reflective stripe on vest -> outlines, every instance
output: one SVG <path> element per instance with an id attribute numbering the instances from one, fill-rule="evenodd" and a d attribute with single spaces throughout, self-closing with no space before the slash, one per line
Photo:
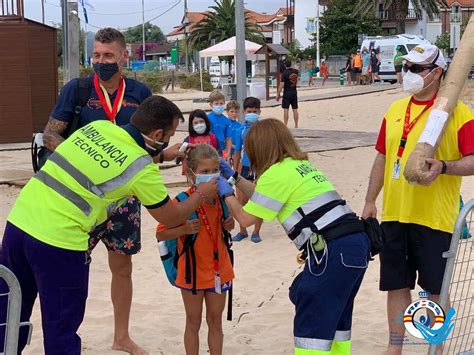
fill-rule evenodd
<path id="1" fill-rule="evenodd" d="M 104 197 L 104 193 L 85 175 L 68 161 L 64 157 L 55 151 L 50 157 L 49 160 L 53 162 L 65 171 L 79 183 L 83 187 L 87 190 L 96 195 L 100 197 Z"/>
<path id="2" fill-rule="evenodd" d="M 61 155 L 55 151 L 49 159 L 62 169 L 86 190 L 101 198 L 107 193 L 127 183 L 138 173 L 142 170 L 149 164 L 153 162 L 151 156 L 147 155 L 139 157 L 134 161 L 123 171 L 117 176 L 103 183 L 96 185 L 84 174 Z M 91 212 L 92 208 L 90 204 L 84 199 L 68 187 L 44 171 L 40 170 L 34 177 L 67 199 L 83 212 L 87 217 Z M 110 216 L 117 207 L 117 202 L 107 206 L 107 215 Z"/>
<path id="3" fill-rule="evenodd" d="M 262 194 L 255 191 L 252 195 L 250 199 L 253 202 L 257 204 L 273 211 L 277 213 L 283 208 L 284 204 L 272 198 L 266 196 Z"/>
<path id="4" fill-rule="evenodd" d="M 150 155 L 145 155 L 138 158 L 134 161 L 119 175 L 105 182 L 98 185 L 101 191 L 105 193 L 109 192 L 125 184 L 131 180 L 135 175 L 145 168 L 149 164 L 154 162 Z"/>
<path id="5" fill-rule="evenodd" d="M 44 184 L 49 187 L 72 203 L 78 208 L 87 216 L 91 213 L 92 209 L 91 205 L 84 199 L 75 192 L 53 177 L 46 172 L 41 170 L 33 177 L 40 181 Z"/>
<path id="6" fill-rule="evenodd" d="M 296 225 L 302 220 L 304 216 L 309 214 L 314 211 L 333 201 L 342 200 L 338 193 L 335 191 L 329 191 L 314 198 L 307 202 L 289 216 L 282 224 L 287 234 L 290 234 Z M 345 215 L 353 212 L 348 205 L 337 205 L 314 222 L 314 225 L 319 231 L 331 223 Z M 300 233 L 292 241 L 299 250 L 313 233 L 310 227 L 307 227 L 302 229 Z"/>

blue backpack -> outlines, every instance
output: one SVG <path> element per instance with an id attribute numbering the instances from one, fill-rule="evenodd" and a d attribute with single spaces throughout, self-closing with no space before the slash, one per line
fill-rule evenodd
<path id="1" fill-rule="evenodd" d="M 196 257 L 194 247 L 194 243 L 199 234 L 192 234 L 185 237 L 182 251 L 178 254 L 178 239 L 167 240 L 158 242 L 158 247 L 161 259 L 169 282 L 174 286 L 176 285 L 178 259 L 184 255 L 186 259 L 185 268 L 185 278 L 186 284 L 192 284 L 192 293 L 196 295 Z M 234 257 L 232 247 L 231 233 L 224 228 L 222 228 L 222 235 L 229 254 L 232 265 L 234 265 Z M 232 286 L 228 292 L 229 298 L 227 319 L 232 320 Z M 223 222 L 229 217 L 229 210 L 224 200 L 220 199 L 221 204 L 223 211 Z M 183 201 L 189 197 L 188 192 L 182 192 L 176 196 L 176 200 L 179 202 Z M 198 215 L 195 210 L 188 218 L 188 220 L 193 220 L 198 219 Z"/>

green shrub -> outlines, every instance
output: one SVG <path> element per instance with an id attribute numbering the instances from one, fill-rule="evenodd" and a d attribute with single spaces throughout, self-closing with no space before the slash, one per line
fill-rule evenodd
<path id="1" fill-rule="evenodd" d="M 162 87 L 163 83 L 161 79 L 160 80 L 160 75 L 156 72 L 140 72 L 140 73 L 143 78 L 138 78 L 138 74 L 136 79 L 147 85 L 154 94 L 158 93 L 162 93 Z"/>
<path id="2" fill-rule="evenodd" d="M 87 77 L 93 74 L 94 72 L 93 67 L 89 66 L 90 67 L 82 67 L 81 65 L 79 75 L 81 77 Z"/>
<path id="3" fill-rule="evenodd" d="M 180 86 L 184 89 L 190 89 L 201 90 L 200 77 L 200 73 L 198 72 L 187 75 L 186 79 L 182 82 Z M 214 90 L 212 85 L 210 81 L 210 77 L 208 73 L 209 72 L 203 72 L 203 90 L 206 91 L 210 91 Z"/>

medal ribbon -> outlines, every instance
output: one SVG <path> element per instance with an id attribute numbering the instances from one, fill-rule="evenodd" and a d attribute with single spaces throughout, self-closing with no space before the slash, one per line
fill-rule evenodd
<path id="1" fill-rule="evenodd" d="M 211 240 L 213 244 L 213 252 L 214 270 L 217 275 L 219 272 L 219 267 L 218 244 L 218 235 L 214 236 L 209 220 L 202 205 L 198 209 L 198 215 L 206 229 Z M 217 217 L 216 230 L 218 234 L 219 224 L 222 218 L 222 208 L 221 203 L 219 198 L 216 198 L 216 203 L 218 210 L 218 215 Z"/>
<path id="2" fill-rule="evenodd" d="M 414 100 L 412 96 L 409 102 L 406 110 L 405 119 L 404 123 L 402 136 L 400 142 L 398 150 L 397 155 L 398 160 L 402 158 L 405 147 L 407 141 L 408 135 L 424 113 L 432 107 L 434 103 L 434 98 L 427 103 L 421 113 L 417 116 L 410 122 L 411 108 L 411 104 Z"/>
<path id="3" fill-rule="evenodd" d="M 94 74 L 94 87 L 97 94 L 104 110 L 106 114 L 110 121 L 115 124 L 115 118 L 122 106 L 122 102 L 124 97 L 125 90 L 126 84 L 125 86 L 125 81 L 122 76 L 120 82 L 117 92 L 113 105 L 111 104 L 108 92 L 100 82 L 97 74 Z"/>

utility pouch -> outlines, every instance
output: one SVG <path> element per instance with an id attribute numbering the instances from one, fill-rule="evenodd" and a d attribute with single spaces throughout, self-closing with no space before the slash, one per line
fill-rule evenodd
<path id="1" fill-rule="evenodd" d="M 378 254 L 383 250 L 384 245 L 386 241 L 386 237 L 377 219 L 372 217 L 368 217 L 367 219 L 362 219 L 365 229 L 365 231 L 369 239 L 371 247 L 370 248 L 371 256 L 373 257 Z"/>

